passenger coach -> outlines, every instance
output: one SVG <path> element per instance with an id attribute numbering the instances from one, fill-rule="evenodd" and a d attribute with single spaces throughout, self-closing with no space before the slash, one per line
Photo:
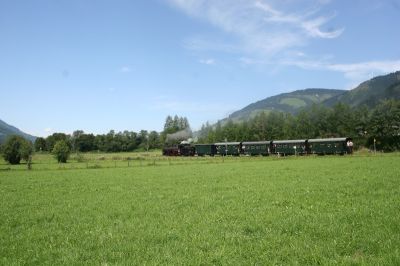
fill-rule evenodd
<path id="1" fill-rule="evenodd" d="M 347 142 L 351 139 L 349 138 L 329 138 L 325 139 L 309 139 L 308 142 L 309 153 L 314 154 L 318 154 L 322 155 L 327 154 L 343 154 L 348 153 L 348 151 Z"/>
<path id="2" fill-rule="evenodd" d="M 253 156 L 259 155 L 266 156 L 270 154 L 271 152 L 271 146 L 272 142 L 270 141 L 257 141 L 255 142 L 242 142 L 242 151 L 244 155 L 248 155 Z"/>
<path id="3" fill-rule="evenodd" d="M 306 154 L 307 152 L 307 143 L 306 145 L 307 140 L 303 139 L 301 140 L 287 140 L 273 141 L 273 153 L 275 153 L 281 155 L 289 155 Z"/>
<path id="4" fill-rule="evenodd" d="M 239 156 L 241 153 L 242 152 L 241 147 L 241 142 L 223 142 L 221 143 L 215 143 L 217 154 L 223 156 L 230 155 L 235 156 Z"/>

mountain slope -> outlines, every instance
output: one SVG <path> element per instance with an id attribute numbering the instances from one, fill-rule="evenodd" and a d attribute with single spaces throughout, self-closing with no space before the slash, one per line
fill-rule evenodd
<path id="1" fill-rule="evenodd" d="M 381 101 L 387 99 L 400 99 L 400 71 L 383 76 L 379 76 L 364 82 L 355 88 L 342 94 L 336 96 L 326 100 L 323 104 L 327 106 L 332 106 L 339 102 L 347 104 L 353 107 L 359 106 L 364 104 L 370 107 L 373 107 Z"/>
<path id="2" fill-rule="evenodd" d="M 236 121 L 240 121 L 248 119 L 255 116 L 259 112 L 279 111 L 292 113 L 296 113 L 302 108 L 311 106 L 313 104 L 318 104 L 323 102 L 333 97 L 337 97 L 347 92 L 342 90 L 326 89 L 318 89 L 314 88 L 312 89 L 298 90 L 293 92 L 280 94 L 275 96 L 269 97 L 260 101 L 251 104 L 240 110 L 233 113 L 227 118 Z"/>
<path id="3" fill-rule="evenodd" d="M 0 121 L 0 144 L 5 142 L 4 141 L 6 140 L 9 135 L 19 135 L 23 137 L 32 142 L 34 142 L 36 138 L 35 136 L 30 135 L 23 132 L 17 128 L 8 124 L 1 120 Z"/>

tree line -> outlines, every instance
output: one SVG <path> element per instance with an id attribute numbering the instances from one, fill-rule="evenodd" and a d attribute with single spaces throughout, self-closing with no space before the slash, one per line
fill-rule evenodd
<path id="1" fill-rule="evenodd" d="M 35 151 L 52 151 L 56 142 L 61 140 L 66 142 L 72 152 L 88 152 L 92 151 L 109 152 L 120 152 L 143 151 L 162 148 L 169 134 L 175 133 L 190 127 L 187 117 L 180 117 L 176 115 L 173 117 L 169 115 L 165 121 L 164 128 L 162 132 L 142 130 L 139 132 L 128 131 L 116 132 L 113 129 L 106 134 L 100 134 L 96 135 L 79 130 L 74 131 L 71 136 L 64 133 L 55 133 L 45 138 L 37 138 L 34 144 Z"/>
<path id="2" fill-rule="evenodd" d="M 29 161 L 33 152 L 49 152 L 53 154 L 58 162 L 65 163 L 68 159 L 70 153 L 89 152 L 97 151 L 102 152 L 120 152 L 145 151 L 162 148 L 169 136 L 182 130 L 190 128 L 187 117 L 167 116 L 165 123 L 163 132 L 141 130 L 140 132 L 127 131 L 119 132 L 112 130 L 105 134 L 100 134 L 96 135 L 79 130 L 74 131 L 71 135 L 63 133 L 55 133 L 45 138 L 39 136 L 33 144 L 19 136 L 14 135 L 10 136 L 2 146 L 0 146 L 4 159 L 12 164 L 18 164 L 22 160 Z"/>
<path id="3" fill-rule="evenodd" d="M 352 108 L 348 105 L 341 103 L 337 104 L 331 108 L 320 105 L 314 105 L 309 108 L 301 110 L 298 114 L 294 115 L 289 113 L 277 112 L 262 112 L 258 114 L 253 118 L 243 122 L 235 123 L 231 120 L 224 123 L 219 122 L 215 125 L 206 124 L 201 127 L 199 142 L 204 143 L 211 143 L 227 141 L 249 141 L 272 140 L 297 139 L 323 138 L 336 137 L 351 137 L 357 145 L 373 149 L 375 144 L 376 149 L 384 151 L 389 151 L 400 150 L 400 100 L 389 100 L 381 103 L 372 109 L 366 106 Z"/>

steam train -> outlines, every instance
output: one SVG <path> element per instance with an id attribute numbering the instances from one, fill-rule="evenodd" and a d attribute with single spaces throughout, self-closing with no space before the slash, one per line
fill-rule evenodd
<path id="1" fill-rule="evenodd" d="M 183 142 L 177 146 L 169 147 L 165 147 L 162 152 L 166 156 L 213 156 L 217 155 L 222 156 L 238 156 L 245 155 L 249 156 L 290 155 L 300 155 L 315 154 L 320 155 L 337 154 L 344 155 L 342 154 L 352 153 L 352 138 L 322 138 L 320 139 L 309 139 L 289 140 L 255 141 L 233 142 L 224 142 L 208 144 L 195 144 L 193 145 L 187 142 Z"/>

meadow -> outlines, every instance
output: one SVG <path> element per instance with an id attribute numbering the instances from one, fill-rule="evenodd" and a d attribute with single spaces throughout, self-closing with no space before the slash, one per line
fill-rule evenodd
<path id="1" fill-rule="evenodd" d="M 335 156 L 228 158 L 162 158 L 155 153 L 138 154 L 85 154 L 83 158 L 74 158 L 65 165 L 58 165 L 50 155 L 35 154 L 33 168 L 30 172 L 24 165 L 10 166 L 4 162 L 0 162 L 0 265 L 34 264 L 61 265 L 84 264 L 109 265 L 119 264 L 150 265 L 158 264 L 181 265 L 251 265 L 292 264 L 400 265 L 400 157 L 399 153 L 373 155 Z"/>

